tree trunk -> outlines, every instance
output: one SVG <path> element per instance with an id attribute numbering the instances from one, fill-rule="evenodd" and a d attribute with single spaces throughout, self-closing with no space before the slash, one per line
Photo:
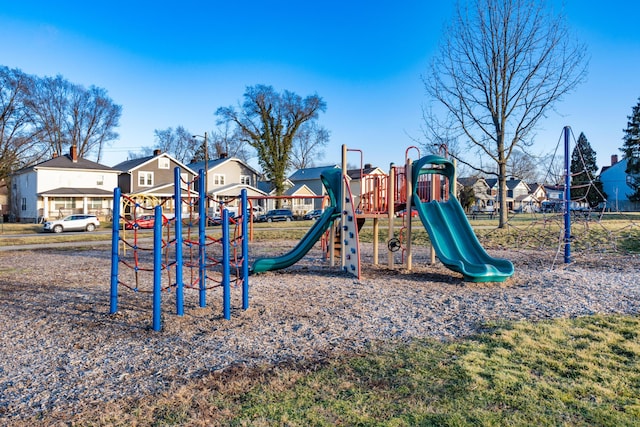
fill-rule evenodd
<path id="1" fill-rule="evenodd" d="M 498 164 L 498 189 L 499 223 L 498 228 L 504 228 L 507 222 L 508 215 L 507 204 L 507 187 L 506 183 L 507 179 L 506 172 L 506 162 L 502 162 Z"/>

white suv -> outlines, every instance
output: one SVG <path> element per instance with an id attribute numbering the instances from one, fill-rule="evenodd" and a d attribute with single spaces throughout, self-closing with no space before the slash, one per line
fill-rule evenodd
<path id="1" fill-rule="evenodd" d="M 71 215 L 59 220 L 49 221 L 45 222 L 43 230 L 56 233 L 60 233 L 64 231 L 93 231 L 100 226 L 99 220 L 95 215 L 77 214 L 75 215 Z"/>

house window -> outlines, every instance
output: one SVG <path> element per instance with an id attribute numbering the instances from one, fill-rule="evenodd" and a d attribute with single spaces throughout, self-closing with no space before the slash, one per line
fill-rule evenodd
<path id="1" fill-rule="evenodd" d="M 187 173 L 182 173 L 180 174 L 181 180 L 181 189 L 183 189 L 185 190 L 189 188 L 189 177 Z"/>
<path id="2" fill-rule="evenodd" d="M 161 169 L 169 169 L 170 167 L 170 161 L 168 158 L 164 157 L 160 157 L 159 159 L 158 157 L 158 168 Z"/>
<path id="3" fill-rule="evenodd" d="M 240 184 L 247 185 L 251 185 L 251 177 L 246 175 L 241 175 L 240 178 Z"/>
<path id="4" fill-rule="evenodd" d="M 27 207 L 27 205 L 26 198 L 22 198 L 21 201 L 21 209 L 22 211 L 26 211 Z"/>
<path id="5" fill-rule="evenodd" d="M 221 174 L 214 174 L 213 177 L 213 184 L 216 185 L 221 185 L 219 186 L 225 185 L 225 175 Z"/>
<path id="6" fill-rule="evenodd" d="M 104 185 L 104 175 L 100 175 L 102 176 L 98 176 L 96 183 L 96 185 L 100 186 Z"/>
<path id="7" fill-rule="evenodd" d="M 100 198 L 89 198 L 87 202 L 88 208 L 92 210 L 99 209 L 103 208 L 102 207 L 102 199 Z"/>
<path id="8" fill-rule="evenodd" d="M 66 198 L 60 197 L 56 198 L 54 198 L 51 203 L 54 210 L 67 209 L 74 209 L 75 205 L 75 200 L 76 199 L 68 197 Z"/>
<path id="9" fill-rule="evenodd" d="M 149 187 L 153 185 L 153 172 L 149 172 L 141 171 L 138 174 L 138 182 L 139 186 L 144 187 Z"/>

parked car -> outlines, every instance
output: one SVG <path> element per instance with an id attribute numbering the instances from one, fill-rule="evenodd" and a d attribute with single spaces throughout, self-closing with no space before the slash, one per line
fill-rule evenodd
<path id="1" fill-rule="evenodd" d="M 60 233 L 64 231 L 93 231 L 100 226 L 99 220 L 95 215 L 79 214 L 71 215 L 61 219 L 57 220 L 48 221 L 44 223 L 43 230 L 49 232 Z"/>
<path id="2" fill-rule="evenodd" d="M 260 216 L 264 214 L 264 209 L 260 206 L 253 206 L 252 209 L 253 213 L 252 214 L 253 220 L 256 221 L 258 220 Z"/>
<path id="3" fill-rule="evenodd" d="M 303 217 L 304 220 L 314 220 L 318 218 L 322 215 L 323 211 L 324 210 L 318 209 L 314 210 L 313 210 L 306 213 Z"/>
<path id="4" fill-rule="evenodd" d="M 258 219 L 259 222 L 290 221 L 294 220 L 293 219 L 293 214 L 291 210 L 287 209 L 276 209 L 268 211 L 266 214 L 260 216 Z"/>
<path id="5" fill-rule="evenodd" d="M 405 217 L 406 215 L 406 209 L 405 209 L 398 211 L 396 214 L 397 217 Z M 419 214 L 418 213 L 416 209 L 412 209 L 411 212 L 411 217 L 413 218 L 418 217 Z"/>
<path id="6" fill-rule="evenodd" d="M 150 229 L 154 227 L 155 220 L 155 216 L 150 214 L 146 214 L 148 215 L 143 215 L 139 217 L 134 221 L 128 222 L 125 223 L 125 229 L 131 230 L 137 227 L 139 229 Z M 168 221 L 168 218 L 163 216 L 163 225 L 166 225 Z"/>

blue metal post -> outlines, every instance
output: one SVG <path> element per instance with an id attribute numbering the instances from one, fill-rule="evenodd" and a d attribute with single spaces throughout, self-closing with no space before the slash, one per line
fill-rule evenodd
<path id="1" fill-rule="evenodd" d="M 110 314 L 115 314 L 118 310 L 118 286 L 119 264 L 119 250 L 118 252 L 119 240 L 120 213 L 121 191 L 117 186 L 114 190 L 112 217 L 113 217 L 112 236 L 111 276 L 110 291 Z"/>
<path id="2" fill-rule="evenodd" d="M 208 200 L 205 188 L 205 173 L 203 169 L 200 168 L 198 178 L 199 200 L 198 209 L 199 207 L 199 238 L 198 249 L 199 281 L 199 307 L 206 307 L 206 269 L 207 265 L 206 254 L 206 233 Z"/>
<path id="3" fill-rule="evenodd" d="M 176 258 L 175 262 L 176 274 L 176 314 L 180 316 L 184 316 L 184 298 L 183 275 L 183 247 L 182 224 L 182 212 L 181 183 L 180 168 L 177 166 L 174 170 L 174 197 L 175 215 L 174 219 L 175 225 L 175 252 Z"/>
<path id="4" fill-rule="evenodd" d="M 226 320 L 230 320 L 230 260 L 229 237 L 229 213 L 227 209 L 223 209 L 222 214 L 222 247 L 223 255 L 222 259 L 223 275 L 222 279 L 223 293 L 223 315 Z"/>
<path id="5" fill-rule="evenodd" d="M 570 189 L 571 178 L 570 167 L 570 136 L 569 138 L 570 131 L 570 127 L 566 126 L 564 128 L 564 148 L 565 170 L 566 171 L 565 178 L 564 201 L 564 221 L 565 225 L 564 242 L 565 246 L 564 249 L 564 262 L 567 264 L 571 263 L 571 228 L 570 205 L 571 194 Z"/>
<path id="6" fill-rule="evenodd" d="M 161 331 L 161 297 L 162 251 L 162 207 L 157 205 L 154 209 L 155 219 L 154 217 L 153 240 L 153 318 L 152 322 L 154 331 Z"/>
<path id="7" fill-rule="evenodd" d="M 254 214 L 248 209 L 250 208 L 248 202 L 246 189 L 241 189 L 241 196 L 242 222 L 241 224 L 242 246 L 241 252 L 242 260 L 242 281 L 243 285 L 242 292 L 242 306 L 243 310 L 247 310 L 249 307 L 249 270 L 248 247 L 249 234 L 248 233 L 248 216 Z"/>

